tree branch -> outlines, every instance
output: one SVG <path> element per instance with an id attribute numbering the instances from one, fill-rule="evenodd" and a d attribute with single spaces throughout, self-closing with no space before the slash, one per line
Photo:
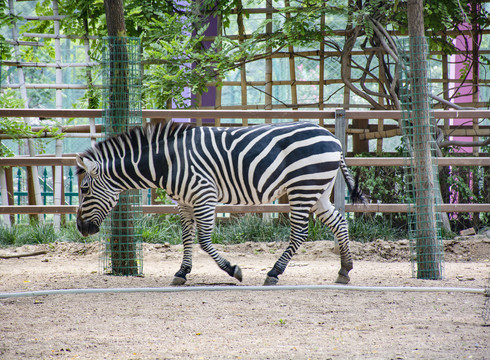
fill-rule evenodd
<path id="1" fill-rule="evenodd" d="M 481 147 L 485 146 L 490 145 L 490 138 L 488 138 L 488 139 L 480 141 L 471 141 L 465 142 L 467 141 L 451 140 L 443 141 L 438 144 L 440 148 L 445 147 L 453 146 L 464 147 Z"/>
<path id="2" fill-rule="evenodd" d="M 373 107 L 374 109 L 381 110 L 385 110 L 385 107 L 380 104 L 373 99 L 364 92 L 359 89 L 353 85 L 349 78 L 348 74 L 348 70 L 350 66 L 349 57 L 361 30 L 361 26 L 356 26 L 351 37 L 349 37 L 345 43 L 344 48 L 341 53 L 341 76 L 342 80 L 347 87 L 357 95 L 369 102 Z"/>
<path id="3" fill-rule="evenodd" d="M 430 94 L 429 95 L 430 97 L 435 100 L 451 108 L 453 108 L 459 110 L 474 110 L 477 108 L 471 107 L 463 107 L 444 99 L 436 95 Z"/>

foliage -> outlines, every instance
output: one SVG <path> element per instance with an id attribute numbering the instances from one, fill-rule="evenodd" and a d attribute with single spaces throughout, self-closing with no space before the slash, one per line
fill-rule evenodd
<path id="1" fill-rule="evenodd" d="M 101 238 L 95 235 L 88 238 L 83 238 L 76 228 L 75 223 L 68 223 L 62 227 L 57 232 L 51 224 L 39 224 L 33 223 L 30 225 L 14 225 L 9 228 L 3 227 L 0 226 L 0 247 L 16 246 L 20 246 L 28 244 L 50 244 L 56 242 L 75 242 L 80 243 L 97 241 Z"/>
<path id="2" fill-rule="evenodd" d="M 259 215 L 247 215 L 227 221 L 218 221 L 212 236 L 212 242 L 220 244 L 234 244 L 246 242 L 270 242 L 275 241 L 288 242 L 290 229 L 289 224 L 278 222 L 277 219 L 268 220 Z M 55 231 L 51 224 L 14 225 L 10 228 L 0 227 L 0 247 L 17 246 L 28 244 L 48 244 L 56 242 L 89 242 L 100 241 L 103 235 L 97 235 L 86 238 L 82 237 L 76 228 L 75 224 L 71 222 L 61 227 L 60 231 Z M 181 244 L 181 234 L 180 221 L 178 215 L 166 215 L 162 216 L 153 215 L 144 217 L 137 226 L 141 227 L 143 243 L 156 243 Z M 360 217 L 362 218 L 349 220 L 349 232 L 353 241 L 368 242 L 378 239 L 393 240 L 406 238 L 406 233 L 398 229 L 394 228 L 380 217 L 372 219 L 368 217 Z M 309 234 L 308 241 L 325 240 L 334 240 L 333 233 L 319 221 L 312 219 L 309 225 Z"/>
<path id="3" fill-rule="evenodd" d="M 152 215 L 143 217 L 140 226 L 141 226 L 143 242 L 152 243 L 158 243 L 181 244 L 181 239 L 180 221 L 178 215 L 172 215 L 162 216 Z"/>
<path id="4" fill-rule="evenodd" d="M 0 28 L 3 27 L 10 27 L 11 23 L 14 17 L 17 21 L 23 18 L 20 16 L 9 16 L 8 11 L 9 13 L 9 7 L 8 0 L 0 0 Z M 1 58 L 5 59 L 5 60 L 10 58 L 10 53 L 9 48 L 5 47 L 5 45 L 2 49 L 2 43 L 5 39 L 1 33 L 0 34 L 0 48 L 2 51 L 1 55 L 0 53 Z"/>
<path id="5" fill-rule="evenodd" d="M 445 190 L 442 193 L 443 199 L 445 203 L 454 202 L 463 204 L 468 203 L 472 203 L 477 204 L 490 202 L 490 168 L 486 167 L 469 167 L 460 167 L 446 168 L 441 171 L 440 176 L 441 188 Z M 450 216 L 453 231 L 459 231 L 470 227 L 481 228 L 490 225 L 490 217 L 488 213 L 473 214 L 465 213 L 458 213 Z"/>
<path id="6" fill-rule="evenodd" d="M 439 179 L 443 203 L 452 203 L 457 199 L 457 203 L 490 203 L 490 170 L 486 167 L 460 167 L 441 167 L 439 171 Z M 361 190 L 368 195 L 372 203 L 410 203 L 408 185 L 413 183 L 403 167 L 352 167 L 354 172 L 360 170 L 360 177 L 359 182 Z M 486 212 L 477 215 L 460 213 L 459 216 L 450 216 L 451 231 L 458 232 L 469 227 L 481 228 L 490 225 L 490 217 Z M 387 223 L 392 228 L 406 231 L 407 221 L 406 213 L 386 213 L 377 217 Z M 391 154 L 382 154 L 386 157 Z M 364 154 L 360 157 L 368 155 Z"/>
<path id="7" fill-rule="evenodd" d="M 246 215 L 230 220 L 228 223 L 224 222 L 217 225 L 212 236 L 213 243 L 228 244 L 235 244 L 249 241 L 254 242 L 287 241 L 289 237 L 289 227 L 281 225 L 274 221 L 264 219 L 262 216 L 256 215 Z"/>
<path id="8" fill-rule="evenodd" d="M 407 230 L 404 225 L 395 224 L 390 218 L 379 216 L 362 215 L 354 220 L 349 222 L 349 230 L 350 238 L 354 241 L 365 243 L 379 239 L 388 240 L 392 240 L 407 239 Z"/>
<path id="9" fill-rule="evenodd" d="M 20 137 L 24 136 L 31 135 L 30 127 L 24 122 L 20 119 L 10 118 L 4 118 L 0 117 L 0 131 L 5 134 L 12 136 L 14 140 L 21 141 Z M 0 94 L 0 108 L 20 108 L 24 106 L 24 102 L 16 96 L 17 93 L 11 89 L 4 89 Z M 0 143 L 0 156 L 9 157 L 14 156 L 13 152 L 6 146 L 2 143 Z"/>
<path id="10" fill-rule="evenodd" d="M 169 205 L 174 204 L 173 200 L 169 197 L 164 189 L 158 188 L 154 190 L 156 191 L 156 197 L 155 202 L 159 204 L 164 204 Z"/>
<path id="11" fill-rule="evenodd" d="M 261 215 L 248 215 L 218 220 L 211 238 L 213 243 L 222 244 L 234 244 L 246 242 L 268 242 L 275 241 L 284 242 L 289 241 L 290 228 L 288 222 L 281 222 L 276 219 L 266 219 Z M 158 243 L 181 244 L 181 232 L 179 216 L 175 215 L 168 215 L 158 216 L 154 215 L 145 217 L 141 224 L 143 231 L 143 242 Z M 351 237 L 354 241 L 369 242 L 377 239 L 394 240 L 406 237 L 406 233 L 401 229 L 394 228 L 391 223 L 385 221 L 381 218 L 372 219 L 368 217 L 349 220 L 349 226 Z M 308 241 L 327 240 L 333 241 L 334 237 L 330 229 L 315 219 L 311 219 L 309 225 L 309 232 Z"/>
<path id="12" fill-rule="evenodd" d="M 392 29 L 407 32 L 407 1 L 396 0 L 392 2 L 381 0 L 350 1 L 342 0 L 308 0 L 292 1 L 290 6 L 275 5 L 278 12 L 270 18 L 265 17 L 255 22 L 255 28 L 247 31 L 247 36 L 242 38 L 218 36 L 214 42 L 204 41 L 208 30 L 208 19 L 219 15 L 225 32 L 240 25 L 241 20 L 250 16 L 244 8 L 262 6 L 251 0 L 202 0 L 183 4 L 172 0 L 157 1 L 151 0 L 126 0 L 124 5 L 127 35 L 141 38 L 143 58 L 145 63 L 144 96 L 146 107 L 167 108 L 172 101 L 179 107 L 190 107 L 191 93 L 184 93 L 185 88 L 190 88 L 193 94 L 201 94 L 207 91 L 206 83 L 216 82 L 217 86 L 229 71 L 239 68 L 244 63 L 259 60 L 288 46 L 311 47 L 316 48 L 322 39 L 327 49 L 347 53 L 355 46 L 366 50 L 384 48 L 388 53 L 380 58 L 380 65 L 373 57 L 377 52 L 369 52 L 365 65 L 357 63 L 353 67 L 363 72 L 359 86 L 346 81 L 346 85 L 376 108 L 398 108 L 396 88 L 391 83 L 396 77 L 396 57 L 391 56 L 397 53 L 393 38 L 385 30 Z M 458 0 L 425 1 L 424 16 L 427 32 L 432 37 L 431 46 L 447 53 L 454 53 L 453 40 L 463 22 L 476 22 L 483 28 L 489 25 L 490 21 L 485 7 L 481 6 L 482 0 L 477 0 L 473 10 Z M 61 24 L 64 34 L 106 36 L 104 1 L 61 0 L 59 4 L 60 13 L 67 16 Z M 53 23 L 45 21 L 27 23 L 21 32 L 53 32 Z M 329 20 L 339 18 L 347 19 L 345 37 L 335 37 Z M 51 15 L 51 0 L 45 0 L 38 3 L 36 9 L 37 15 Z M 95 59 L 100 58 L 100 43 L 92 42 L 91 57 Z M 377 66 L 383 66 L 387 75 L 385 80 L 375 76 Z M 370 92 L 372 81 L 379 84 L 380 91 Z M 351 65 L 341 61 L 343 75 Z M 324 14 L 327 18 L 326 24 L 322 25 L 320 19 Z"/>
<path id="13" fill-rule="evenodd" d="M 40 137 L 47 133 L 51 136 L 51 139 L 61 138 L 63 135 L 55 124 L 43 126 L 38 131 L 33 131 L 31 126 L 19 118 L 4 118 L 0 117 L 0 132 L 11 136 L 14 141 L 21 143 L 23 138 L 28 138 L 26 137 L 35 138 Z M 4 89 L 0 94 L 0 108 L 22 108 L 25 102 L 17 97 L 17 93 L 11 89 Z M 0 143 L 0 156 L 5 156 L 9 157 L 14 156 L 14 153 L 6 146 Z M 40 152 L 43 152 L 43 143 L 37 142 L 36 144 Z"/>
<path id="14" fill-rule="evenodd" d="M 54 230 L 53 226 L 44 224 L 33 224 L 29 226 L 13 226 L 10 228 L 0 228 L 0 246 L 21 246 L 27 244 L 48 244 L 56 241 L 58 235 Z"/>

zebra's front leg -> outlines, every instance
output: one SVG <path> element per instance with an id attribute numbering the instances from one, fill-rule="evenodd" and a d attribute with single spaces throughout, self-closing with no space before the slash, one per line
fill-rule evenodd
<path id="1" fill-rule="evenodd" d="M 171 285 L 183 285 L 187 280 L 187 274 L 191 272 L 192 266 L 192 248 L 195 237 L 195 222 L 193 216 L 192 209 L 180 206 L 179 207 L 179 211 L 182 229 L 183 255 L 183 260 L 180 268 L 175 274 Z"/>
<path id="2" fill-rule="evenodd" d="M 211 205 L 207 204 L 200 207 L 196 207 L 195 210 L 197 226 L 198 238 L 199 243 L 202 249 L 212 257 L 220 268 L 231 276 L 242 282 L 243 278 L 241 268 L 237 265 L 233 265 L 226 259 L 221 256 L 213 246 L 211 240 L 211 236 L 214 225 L 215 207 Z"/>
<path id="3" fill-rule="evenodd" d="M 272 269 L 268 273 L 264 285 L 276 285 L 279 279 L 278 278 L 285 270 L 290 260 L 302 243 L 306 240 L 308 233 L 309 212 L 307 209 L 297 210 L 291 209 L 290 221 L 291 225 L 290 241 L 286 249 L 276 262 Z"/>

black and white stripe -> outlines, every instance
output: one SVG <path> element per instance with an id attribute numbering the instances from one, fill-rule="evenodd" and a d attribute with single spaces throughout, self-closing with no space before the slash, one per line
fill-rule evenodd
<path id="1" fill-rule="evenodd" d="M 329 201 L 336 175 L 340 167 L 354 200 L 365 201 L 345 164 L 340 143 L 329 131 L 316 125 L 305 123 L 294 123 L 235 128 L 191 127 L 170 123 L 170 124 L 137 128 L 99 143 L 78 157 L 78 172 L 85 175 L 81 185 L 81 197 L 77 220 L 79 230 L 85 235 L 97 232 L 102 221 L 115 204 L 121 191 L 133 188 L 163 188 L 179 205 L 183 233 L 184 257 L 180 270 L 175 274 L 174 284 L 183 284 L 192 267 L 191 250 L 196 230 L 200 246 L 216 261 L 220 268 L 241 281 L 242 277 L 240 267 L 232 265 L 215 250 L 211 242 L 215 208 L 218 203 L 255 205 L 269 203 L 283 195 L 287 195 L 291 210 L 290 214 L 291 232 L 289 245 L 268 274 L 265 284 L 275 284 L 299 246 L 307 238 L 309 213 L 314 212 L 321 221 L 331 229 L 339 241 L 341 260 L 338 282 L 349 282 L 348 272 L 352 269 L 347 223 Z"/>

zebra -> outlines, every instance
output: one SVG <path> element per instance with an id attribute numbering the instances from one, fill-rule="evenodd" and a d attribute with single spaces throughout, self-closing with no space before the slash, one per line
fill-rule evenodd
<path id="1" fill-rule="evenodd" d="M 348 224 L 344 217 L 334 208 L 330 198 L 335 179 L 340 168 L 354 202 L 367 202 L 347 168 L 339 140 L 328 130 L 312 123 L 300 122 L 276 124 L 267 124 L 235 128 L 213 127 L 196 127 L 170 122 L 169 123 L 138 127 L 100 142 L 77 156 L 77 173 L 83 177 L 80 184 L 80 200 L 77 215 L 77 228 L 84 237 L 97 233 L 104 219 L 115 205 L 121 192 L 130 189 L 162 188 L 178 205 L 182 229 L 183 259 L 180 268 L 173 277 L 172 285 L 184 285 L 192 267 L 192 248 L 196 235 L 201 248 L 210 255 L 221 269 L 241 282 L 243 273 L 238 265 L 233 265 L 216 251 L 211 241 L 215 218 L 215 208 L 218 203 L 253 205 L 270 203 L 284 195 L 288 197 L 290 208 L 290 240 L 285 250 L 267 274 L 264 285 L 275 285 L 294 254 L 307 237 L 310 212 L 314 213 L 321 222 L 329 227 L 338 240 L 341 264 L 336 282 L 346 284 L 350 281 L 349 272 L 353 267 L 349 244 Z"/>

